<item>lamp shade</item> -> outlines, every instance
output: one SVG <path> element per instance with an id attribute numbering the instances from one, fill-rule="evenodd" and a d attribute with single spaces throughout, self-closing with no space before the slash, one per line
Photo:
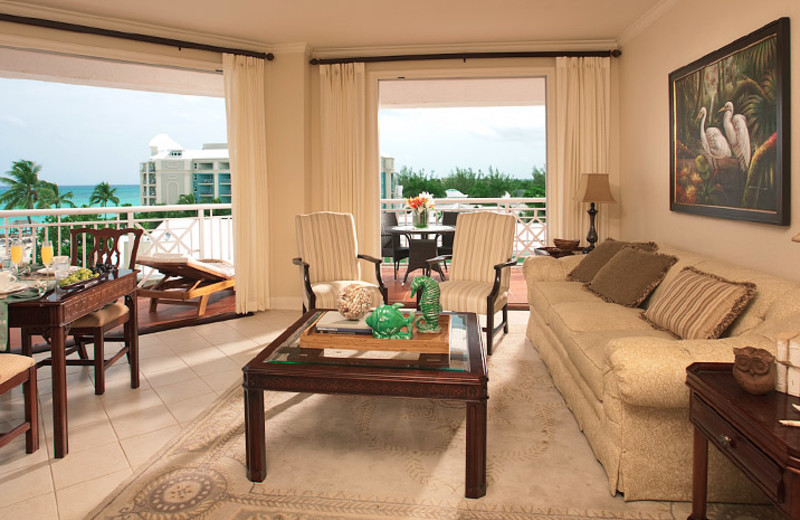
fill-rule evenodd
<path id="1" fill-rule="evenodd" d="M 574 200 L 582 202 L 608 203 L 612 203 L 616 202 L 611 193 L 608 176 L 608 174 L 598 173 L 583 173 L 581 176 L 581 181 L 579 190 Z"/>
<path id="2" fill-rule="evenodd" d="M 800 233 L 792 238 L 792 241 L 796 242 L 800 242 Z"/>

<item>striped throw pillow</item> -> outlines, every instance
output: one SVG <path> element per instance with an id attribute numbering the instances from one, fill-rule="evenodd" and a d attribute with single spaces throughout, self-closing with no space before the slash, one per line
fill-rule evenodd
<path id="1" fill-rule="evenodd" d="M 721 336 L 746 307 L 750 300 L 755 296 L 756 285 L 748 282 L 732 282 L 711 274 L 705 273 L 692 267 L 685 267 L 658 297 L 654 299 L 644 314 L 644 318 L 658 328 L 672 332 L 682 339 L 715 339 Z"/>

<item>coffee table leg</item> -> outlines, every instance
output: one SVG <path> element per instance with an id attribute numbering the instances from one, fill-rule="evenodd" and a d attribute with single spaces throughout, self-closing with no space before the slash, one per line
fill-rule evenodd
<path id="1" fill-rule="evenodd" d="M 707 489 L 708 440 L 695 426 L 693 441 L 693 475 L 692 498 L 692 510 L 688 520 L 706 520 Z"/>
<path id="2" fill-rule="evenodd" d="M 487 402 L 485 399 L 480 401 L 467 401 L 466 462 L 466 484 L 465 497 L 470 498 L 482 498 L 486 493 L 486 460 L 487 438 Z"/>
<path id="3" fill-rule="evenodd" d="M 264 403 L 263 390 L 255 389 L 245 389 L 244 394 L 245 416 L 247 479 L 253 482 L 262 482 L 266 476 L 265 428 Z"/>

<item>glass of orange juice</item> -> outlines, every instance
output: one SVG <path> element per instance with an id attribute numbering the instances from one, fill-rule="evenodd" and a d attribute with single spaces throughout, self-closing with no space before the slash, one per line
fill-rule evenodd
<path id="1" fill-rule="evenodd" d="M 49 240 L 43 240 L 41 248 L 41 252 L 40 250 L 42 264 L 48 267 L 53 264 L 53 243 Z"/>
<path id="2" fill-rule="evenodd" d="M 22 262 L 23 254 L 23 247 L 22 243 L 18 238 L 12 242 L 10 250 L 11 261 L 15 268 L 15 272 L 19 272 L 19 267 Z"/>

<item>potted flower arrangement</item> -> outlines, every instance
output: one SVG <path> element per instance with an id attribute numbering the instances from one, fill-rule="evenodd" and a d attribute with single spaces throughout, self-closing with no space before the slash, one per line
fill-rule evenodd
<path id="1" fill-rule="evenodd" d="M 418 195 L 407 199 L 407 203 L 411 210 L 412 216 L 412 222 L 415 228 L 424 228 L 428 226 L 429 216 L 429 211 L 434 209 L 434 205 L 432 195 L 426 192 L 423 192 Z"/>

